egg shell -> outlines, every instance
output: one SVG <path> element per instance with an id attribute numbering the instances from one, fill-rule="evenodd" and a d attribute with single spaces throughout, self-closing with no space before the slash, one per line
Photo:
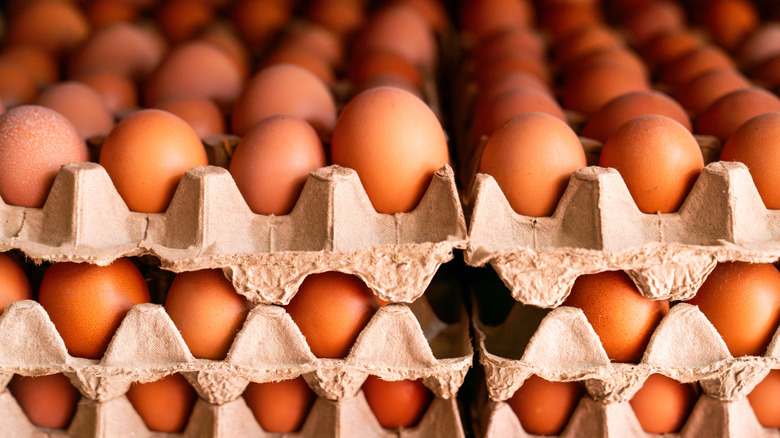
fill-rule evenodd
<path id="1" fill-rule="evenodd" d="M 215 360 L 223 360 L 232 346 L 235 335 L 239 332 L 250 309 L 250 304 L 244 297 L 236 293 L 232 285 L 225 277 L 221 270 L 212 269 L 178 273 L 167 291 L 165 305 L 166 311 L 180 332 L 194 357 Z"/>
<path id="2" fill-rule="evenodd" d="M 694 127 L 696 133 L 715 136 L 724 142 L 744 123 L 751 119 L 764 113 L 780 111 L 780 98 L 771 92 L 759 87 L 750 88 L 737 90 L 724 95 L 713 102 L 697 116 Z"/>
<path id="3" fill-rule="evenodd" d="M 564 83 L 562 94 L 562 101 L 564 108 L 578 111 L 588 114 L 595 112 L 611 100 L 626 93 L 649 90 L 650 88 L 647 79 L 631 70 L 617 65 L 601 65 L 582 71 L 580 75 L 572 77 Z"/>
<path id="4" fill-rule="evenodd" d="M 375 376 L 369 375 L 362 387 L 367 403 L 383 428 L 387 429 L 408 428 L 416 426 L 427 410 L 433 398 L 433 394 L 418 380 L 387 381 Z"/>
<path id="5" fill-rule="evenodd" d="M 107 135 L 114 125 L 113 116 L 98 93 L 86 84 L 74 81 L 67 81 L 53 85 L 43 90 L 36 99 L 36 104 L 55 110 L 70 120 L 83 140 L 93 137 Z"/>
<path id="6" fill-rule="evenodd" d="M 299 431 L 307 417 L 316 397 L 302 377 L 277 382 L 255 383 L 249 383 L 243 397 L 260 425 L 264 431 L 274 433 L 290 433 Z"/>
<path id="7" fill-rule="evenodd" d="M 0 195 L 6 203 L 30 207 L 42 207 L 56 175 L 62 165 L 73 162 L 85 162 L 88 157 L 86 145 L 71 122 L 57 112 L 41 106 L 33 105 L 17 106 L 0 115 L 0 191 Z"/>
<path id="8" fill-rule="evenodd" d="M 0 314 L 2 314 L 3 310 L 12 302 L 28 299 L 32 299 L 32 293 L 30 283 L 26 275 L 17 262 L 5 253 L 0 253 L 0 288 Z"/>
<path id="9" fill-rule="evenodd" d="M 157 108 L 171 113 L 179 117 L 190 125 L 199 138 L 204 139 L 221 134 L 225 134 L 227 129 L 225 118 L 220 109 L 214 101 L 210 99 L 198 97 L 175 97 L 166 99 L 158 103 Z"/>
<path id="10" fill-rule="evenodd" d="M 693 115 L 697 115 L 708 107 L 719 98 L 734 91 L 750 88 L 750 83 L 747 78 L 737 71 L 733 70 L 714 70 L 705 72 L 694 77 L 674 91 L 674 95 L 678 102 L 691 112 Z"/>
<path id="11" fill-rule="evenodd" d="M 64 374 L 59 373 L 43 376 L 32 377 L 14 376 L 10 383 L 8 388 L 30 421 L 37 426 L 56 429 L 64 429 L 69 425 L 76 409 L 76 405 L 80 398 L 80 394 Z"/>
<path id="12" fill-rule="evenodd" d="M 195 391 L 181 374 L 173 374 L 148 383 L 134 383 L 127 394 L 127 398 L 144 421 L 149 430 L 172 433 L 181 432 L 187 424 L 193 407 L 197 398 Z"/>
<path id="13" fill-rule="evenodd" d="M 648 378 L 630 401 L 631 406 L 644 430 L 649 433 L 660 434 L 677 433 L 681 430 L 693 408 L 698 396 L 698 391 L 694 384 L 685 384 L 660 374 L 652 374 Z"/>
<path id="14" fill-rule="evenodd" d="M 30 44 L 44 49 L 53 53 L 62 53 L 77 46 L 86 39 L 90 31 L 89 23 L 83 13 L 77 5 L 66 1 L 43 1 L 31 3 L 17 11 L 9 22 L 5 41 L 10 44 Z"/>
<path id="15" fill-rule="evenodd" d="M 101 150 L 99 163 L 106 169 L 116 188 L 131 210 L 152 213 L 165 211 L 183 174 L 190 168 L 209 165 L 205 149 L 194 130 L 184 121 L 175 115 L 161 110 L 149 109 L 134 113 L 120 121 L 104 140 Z"/>
<path id="16" fill-rule="evenodd" d="M 552 382 L 535 375 L 524 381 L 522 385 L 507 402 L 517 416 L 523 428 L 527 433 L 537 435 L 559 435 L 567 425 L 573 411 L 585 393 L 583 385 L 578 382 Z"/>
<path id="17" fill-rule="evenodd" d="M 780 389 L 780 370 L 771 370 L 767 376 L 759 383 L 747 397 L 748 400 L 758 420 L 764 427 L 777 429 L 780 428 L 780 404 L 778 400 L 777 394 Z"/>
<path id="18" fill-rule="evenodd" d="M 66 262 L 53 264 L 48 268 L 40 286 L 39 301 L 48 314 L 72 356 L 96 359 L 103 355 L 113 335 L 125 315 L 134 305 L 150 301 L 149 290 L 140 272 L 129 259 L 120 259 L 109 265 L 104 267 L 82 263 L 72 263 Z"/>
<path id="19" fill-rule="evenodd" d="M 411 211 L 416 207 L 429 185 L 434 171 L 449 162 L 447 141 L 440 123 L 431 109 L 422 100 L 410 93 L 393 87 L 378 87 L 367 90 L 352 99 L 342 111 L 334 129 L 331 144 L 331 158 L 333 163 L 354 169 L 358 174 L 372 204 L 377 212 L 388 214 Z"/>
<path id="20" fill-rule="evenodd" d="M 686 53 L 694 50 L 700 47 L 703 43 L 702 39 L 695 33 L 689 30 L 684 29 L 677 32 L 664 33 L 652 38 L 640 47 L 640 52 L 645 60 L 651 67 L 656 68 L 665 64 L 673 61 Z"/>

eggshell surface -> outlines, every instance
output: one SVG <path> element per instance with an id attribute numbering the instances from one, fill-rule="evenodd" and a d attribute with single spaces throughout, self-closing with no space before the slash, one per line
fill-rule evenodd
<path id="1" fill-rule="evenodd" d="M 181 432 L 186 425 L 197 397 L 196 393 L 183 376 L 179 374 L 171 374 L 156 381 L 147 383 L 134 383 L 127 393 L 127 397 L 150 430 L 171 433 Z"/>
<path id="2" fill-rule="evenodd" d="M 697 398 L 698 392 L 693 384 L 684 384 L 660 374 L 652 374 L 648 378 L 630 401 L 631 406 L 643 429 L 648 433 L 663 434 L 680 432 L 693 408 Z"/>
<path id="3" fill-rule="evenodd" d="M 28 299 L 32 299 L 31 287 L 29 281 L 21 267 L 10 257 L 4 253 L 0 253 L 0 313 L 1 315 L 6 307 L 13 302 Z"/>
<path id="4" fill-rule="evenodd" d="M 80 397 L 79 392 L 72 385 L 66 376 L 62 374 L 53 374 L 44 376 L 28 377 L 17 375 L 13 377 L 8 388 L 30 421 L 36 426 L 58 429 L 65 429 L 70 422 L 76 409 L 76 405 Z"/>
<path id="5" fill-rule="evenodd" d="M 307 385 L 305 380 L 301 377 L 277 382 L 256 383 L 250 382 L 243 395 L 246 402 L 264 431 L 274 433 L 290 433 L 298 431 L 303 424 L 316 398 L 315 394 Z"/>
<path id="6" fill-rule="evenodd" d="M 556 382 L 548 381 L 536 375 L 531 375 L 507 402 L 517 416 L 524 430 L 529 434 L 542 435 L 557 435 L 563 432 L 575 408 L 585 393 L 585 389 L 581 383 L 575 382 Z"/>
<path id="7" fill-rule="evenodd" d="M 402 427 L 413 427 L 418 423 L 425 413 L 433 397 L 432 393 L 418 380 L 386 381 L 378 377 L 369 375 L 363 385 L 362 389 L 370 408 L 384 429 L 394 429 Z"/>

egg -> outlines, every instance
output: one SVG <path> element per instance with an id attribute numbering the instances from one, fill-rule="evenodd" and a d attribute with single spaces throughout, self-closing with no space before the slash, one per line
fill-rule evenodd
<path id="1" fill-rule="evenodd" d="M 517 416 L 523 428 L 527 433 L 537 435 L 558 435 L 563 432 L 573 412 L 581 399 L 585 394 L 585 390 L 582 384 L 578 382 L 555 382 L 546 380 L 536 375 L 527 378 L 513 396 L 506 401 Z"/>
<path id="2" fill-rule="evenodd" d="M 358 57 L 362 53 L 381 50 L 397 54 L 417 66 L 433 71 L 438 62 L 437 55 L 437 46 L 433 31 L 426 20 L 414 7 L 401 3 L 396 3 L 380 9 L 373 14 L 356 39 L 352 50 Z"/>
<path id="3" fill-rule="evenodd" d="M 128 259 L 116 259 L 109 266 L 101 266 L 84 263 L 61 262 L 52 264 L 46 271 L 43 277 L 38 298 L 41 305 L 46 311 L 63 340 L 70 355 L 91 359 L 99 359 L 104 353 L 112 337 L 125 315 L 133 306 L 151 301 L 146 282 L 137 267 Z"/>
<path id="4" fill-rule="evenodd" d="M 365 53 L 358 57 L 353 58 L 348 70 L 348 76 L 350 81 L 354 86 L 359 88 L 376 76 L 381 75 L 392 75 L 401 77 L 410 81 L 418 87 L 423 85 L 424 79 L 420 70 L 411 62 L 399 55 L 391 52 L 378 50 Z"/>
<path id="5" fill-rule="evenodd" d="M 287 115 L 302 118 L 312 125 L 322 139 L 329 139 L 337 118 L 336 106 L 334 98 L 326 84 L 314 74 L 300 66 L 289 64 L 277 64 L 259 71 L 249 80 L 233 108 L 231 120 L 231 129 L 234 134 L 243 135 L 254 125 L 264 118 L 276 115 Z"/>
<path id="6" fill-rule="evenodd" d="M 747 396 L 747 398 L 760 424 L 768 428 L 780 429 L 780 399 L 778 395 L 780 392 L 780 370 L 774 369 L 769 371 L 769 374 L 759 383 L 755 387 Z"/>
<path id="7" fill-rule="evenodd" d="M 766 21 L 754 32 L 745 39 L 737 50 L 736 58 L 743 71 L 750 71 L 762 63 L 780 54 L 780 24 L 776 21 Z"/>
<path id="8" fill-rule="evenodd" d="M 669 213 L 677 211 L 683 203 L 704 166 L 703 156 L 696 140 L 688 129 L 672 119 L 661 115 L 646 115 L 635 118 L 624 124 L 608 137 L 603 147 L 598 166 L 617 168 L 639 210 L 645 213 Z"/>
<path id="9" fill-rule="evenodd" d="M 113 115 L 118 116 L 138 107 L 139 105 L 137 88 L 134 82 L 128 77 L 117 73 L 109 72 L 94 72 L 79 77 L 78 80 L 89 86 L 99 94 L 105 106 Z"/>
<path id="10" fill-rule="evenodd" d="M 521 52 L 510 54 L 504 57 L 492 59 L 483 63 L 480 63 L 476 73 L 478 84 L 488 84 L 509 73 L 516 71 L 525 71 L 531 73 L 547 84 L 552 82 L 552 76 L 546 62 L 535 57 Z"/>
<path id="11" fill-rule="evenodd" d="M 713 325 L 723 339 L 730 353 L 734 356 L 759 356 L 763 355 L 769 342 L 780 324 L 780 273 L 772 264 L 753 264 L 742 262 L 719 263 L 709 275 L 696 294 L 688 303 L 696 305 Z"/>
<path id="12" fill-rule="evenodd" d="M 249 51 L 240 38 L 231 22 L 217 21 L 212 23 L 199 34 L 198 40 L 208 42 L 217 46 L 227 53 L 232 59 L 234 63 L 239 69 L 242 78 L 248 77 L 250 66 L 250 55 Z"/>
<path id="13" fill-rule="evenodd" d="M 759 14 L 754 3 L 746 0 L 714 0 L 704 6 L 702 22 L 714 42 L 730 50 L 736 49 L 745 38 L 754 32 L 760 22 Z"/>
<path id="14" fill-rule="evenodd" d="M 243 395 L 245 401 L 256 419 L 265 432 L 274 433 L 292 433 L 300 430 L 315 400 L 316 396 L 301 376 L 293 379 L 274 382 L 256 383 L 250 382 Z"/>
<path id="15" fill-rule="evenodd" d="M 314 74 L 325 83 L 331 86 L 336 82 L 336 75 L 332 67 L 327 61 L 317 54 L 308 51 L 295 49 L 288 49 L 282 50 L 278 49 L 267 57 L 267 65 L 279 64 L 284 63 L 297 65 L 306 69 Z"/>
<path id="16" fill-rule="evenodd" d="M 691 113 L 695 116 L 700 113 L 721 97 L 734 91 L 747 89 L 751 86 L 749 80 L 743 75 L 735 70 L 712 70 L 696 76 L 675 90 L 674 95 L 678 102 L 686 108 Z"/>
<path id="17" fill-rule="evenodd" d="M 235 64 L 232 57 L 217 45 L 203 41 L 194 41 L 178 46 L 164 58 L 159 66 L 151 75 L 144 89 L 144 100 L 148 106 L 155 106 L 164 99 L 176 97 L 195 97 L 213 99 L 224 111 L 229 111 L 241 92 L 243 84 L 242 72 L 239 66 Z"/>
<path id="18" fill-rule="evenodd" d="M 681 86 L 695 77 L 705 72 L 715 70 L 736 70 L 735 64 L 727 53 L 718 47 L 706 45 L 688 52 L 671 62 L 663 66 L 659 75 L 659 80 L 664 83 L 677 87 Z"/>
<path id="19" fill-rule="evenodd" d="M 657 91 L 641 91 L 622 95 L 610 101 L 589 117 L 580 135 L 604 142 L 615 131 L 621 126 L 632 119 L 643 115 L 654 114 L 663 115 L 671 118 L 685 127 L 688 131 L 692 131 L 691 120 L 683 107 L 676 101 L 667 95 Z"/>
<path id="20" fill-rule="evenodd" d="M 660 34 L 652 38 L 640 47 L 640 51 L 648 64 L 654 68 L 658 67 L 671 62 L 687 53 L 695 50 L 702 46 L 702 39 L 695 33 L 689 30 L 682 29 L 677 31 Z"/>
<path id="21" fill-rule="evenodd" d="M 460 16 L 461 27 L 464 31 L 471 33 L 479 39 L 486 38 L 492 34 L 512 28 L 530 25 L 535 21 L 535 12 L 531 2 L 520 0 L 469 0 L 461 3 Z"/>
<path id="22" fill-rule="evenodd" d="M 656 0 L 645 5 L 634 8 L 631 12 L 621 16 L 621 21 L 625 29 L 629 34 L 636 45 L 641 45 L 656 36 L 665 33 L 677 31 L 686 27 L 686 19 L 685 12 L 682 7 L 678 2 L 670 0 Z"/>
<path id="23" fill-rule="evenodd" d="M 780 140 L 780 112 L 771 112 L 752 118 L 743 124 L 729 137 L 724 146 L 720 157 L 721 161 L 738 161 L 743 163 L 748 167 L 755 185 L 766 207 L 770 209 L 780 209 L 780 188 L 777 187 L 776 180 L 777 171 L 780 167 L 780 154 L 776 146 Z"/>
<path id="24" fill-rule="evenodd" d="M 313 354 L 320 358 L 342 358 L 347 356 L 353 344 L 376 310 L 377 304 L 370 289 L 358 277 L 338 272 L 326 272 L 307 276 L 290 302 L 285 308 L 305 338 Z"/>
<path id="25" fill-rule="evenodd" d="M 184 42 L 191 39 L 199 33 L 202 29 L 215 20 L 215 14 L 213 8 L 205 2 L 184 0 L 169 0 L 161 3 L 157 9 L 156 20 L 163 32 L 172 43 L 176 44 Z"/>
<path id="26" fill-rule="evenodd" d="M 12 62 L 26 69 L 35 82 L 38 87 L 45 86 L 57 81 L 59 78 L 59 67 L 54 57 L 44 49 L 35 46 L 21 45 L 6 46 L 0 55 L 0 60 Z"/>
<path id="27" fill-rule="evenodd" d="M 697 400 L 698 390 L 692 383 L 685 384 L 660 374 L 651 374 L 629 402 L 641 426 L 646 432 L 656 434 L 678 433 L 684 425 Z"/>
<path id="28" fill-rule="evenodd" d="M 550 32 L 554 39 L 563 38 L 584 28 L 602 23 L 604 20 L 602 9 L 586 2 L 568 2 L 564 1 L 557 4 L 553 2 L 541 3 L 542 9 L 540 20 L 540 27 Z"/>
<path id="29" fill-rule="evenodd" d="M 138 7 L 129 2 L 118 2 L 114 0 L 92 0 L 84 5 L 84 10 L 88 20 L 94 30 L 102 28 L 117 22 L 130 22 L 135 21 L 138 17 L 140 12 Z"/>
<path id="30" fill-rule="evenodd" d="M 309 4 L 306 17 L 310 20 L 322 26 L 337 34 L 340 38 L 345 39 L 355 33 L 358 29 L 362 27 L 366 19 L 366 13 L 362 2 L 353 0 L 312 0 Z"/>
<path id="31" fill-rule="evenodd" d="M 25 67 L 13 62 L 7 61 L 0 61 L 0 104 L 8 108 L 33 102 L 37 94 L 37 87 L 35 79 L 32 75 Z"/>
<path id="32" fill-rule="evenodd" d="M 157 108 L 171 113 L 179 117 L 190 125 L 200 139 L 205 139 L 214 135 L 225 134 L 227 129 L 225 118 L 217 105 L 213 100 L 201 97 L 175 97 L 161 100 L 156 106 Z"/>
<path id="33" fill-rule="evenodd" d="M 649 83 L 645 77 L 637 74 L 631 69 L 622 66 L 610 64 L 596 66 L 582 70 L 579 75 L 568 77 L 563 86 L 562 95 L 563 108 L 579 111 L 588 114 L 594 113 L 611 100 L 624 94 L 639 91 L 645 91 L 650 89 Z"/>
<path id="34" fill-rule="evenodd" d="M 41 427 L 57 429 L 64 429 L 69 425 L 76 409 L 77 403 L 80 398 L 80 394 L 65 375 L 60 373 L 45 376 L 29 377 L 15 375 L 7 387 L 32 424 Z"/>
<path id="35" fill-rule="evenodd" d="M 547 92 L 531 88 L 518 88 L 503 92 L 489 100 L 479 95 L 474 105 L 474 111 L 471 141 L 473 145 L 478 144 L 482 137 L 491 135 L 515 117 L 522 114 L 534 112 L 547 114 L 565 122 L 566 116 L 563 110 L 552 95 Z"/>
<path id="36" fill-rule="evenodd" d="M 409 380 L 387 381 L 373 375 L 369 375 L 363 384 L 362 389 L 368 404 L 381 426 L 386 429 L 409 428 L 417 425 L 427 410 L 433 398 L 432 392 L 425 387 L 420 380 Z"/>
<path id="37" fill-rule="evenodd" d="M 265 50 L 274 36 L 289 21 L 293 4 L 284 0 L 241 0 L 233 2 L 230 8 L 230 16 L 244 42 L 252 52 L 260 53 Z"/>
<path id="38" fill-rule="evenodd" d="M 173 433 L 181 432 L 186 425 L 197 397 L 193 387 L 179 374 L 171 374 L 153 382 L 145 383 L 134 383 L 127 392 L 126 396 L 150 431 L 155 431 Z"/>
<path id="39" fill-rule="evenodd" d="M 428 187 L 435 171 L 450 161 L 446 137 L 439 121 L 431 109 L 414 94 L 392 87 L 376 87 L 363 92 L 352 99 L 342 111 L 334 128 L 331 143 L 331 158 L 333 163 L 354 169 L 357 173 L 376 212 L 388 214 L 411 211 L 416 207 Z"/>
<path id="40" fill-rule="evenodd" d="M 625 46 L 612 29 L 602 24 L 598 24 L 591 26 L 585 27 L 562 38 L 555 43 L 555 53 L 557 61 L 561 66 L 565 66 L 590 53 L 608 49 L 616 49 Z"/>
<path id="41" fill-rule="evenodd" d="M 5 253 L 0 253 L 0 316 L 7 306 L 13 302 L 28 299 L 32 299 L 32 295 L 30 283 L 24 272 L 17 262 Z"/>
<path id="42" fill-rule="evenodd" d="M 291 27 L 289 32 L 279 44 L 278 49 L 282 50 L 307 51 L 318 55 L 332 67 L 341 66 L 344 60 L 344 48 L 338 36 L 332 31 L 324 27 L 311 22 L 306 21 Z"/>
<path id="43" fill-rule="evenodd" d="M 584 151 L 577 136 L 566 123 L 555 117 L 540 113 L 528 113 L 519 115 L 493 133 L 485 146 L 481 157 L 479 171 L 493 176 L 512 207 L 517 213 L 534 217 L 552 215 L 564 191 L 573 172 L 587 165 Z"/>
<path id="44" fill-rule="evenodd" d="M 232 345 L 234 337 L 242 327 L 251 306 L 244 296 L 237 294 L 230 282 L 225 277 L 221 270 L 214 269 L 178 273 L 169 287 L 165 302 L 165 309 L 179 331 L 194 357 L 205 359 L 224 360 Z"/>
<path id="45" fill-rule="evenodd" d="M 28 2 L 14 14 L 8 22 L 8 29 L 3 43 L 10 44 L 27 44 L 37 46 L 53 53 L 61 53 L 74 48 L 87 38 L 90 28 L 86 18 L 77 5 L 70 1 L 58 0 Z"/>
<path id="46" fill-rule="evenodd" d="M 546 56 L 547 47 L 540 33 L 533 29 L 525 27 L 512 27 L 500 32 L 495 33 L 480 41 L 474 49 L 472 56 L 477 61 L 477 65 L 482 65 L 490 60 L 502 58 L 513 53 L 521 52 L 539 60 L 544 60 Z"/>
<path id="47" fill-rule="evenodd" d="M 631 279 L 623 271 L 607 271 L 594 274 L 583 275 L 577 278 L 563 305 L 581 309 L 601 341 L 607 355 L 612 362 L 638 363 L 641 359 L 654 330 L 669 310 L 669 303 L 664 300 L 652 301 L 642 296 Z"/>
<path id="48" fill-rule="evenodd" d="M 175 115 L 161 110 L 149 109 L 136 112 L 120 121 L 111 131 L 105 139 L 101 149 L 99 162 L 106 170 L 119 193 L 132 211 L 151 213 L 157 213 L 165 211 L 181 178 L 188 169 L 209 164 L 206 152 L 197 134 L 187 123 Z"/>
<path id="49" fill-rule="evenodd" d="M 229 170 L 248 205 L 255 213 L 262 214 L 284 215 L 291 212 L 311 171 L 326 165 L 325 150 L 316 132 L 305 120 L 294 117 L 280 115 L 264 119 L 249 130 L 242 138 L 237 147 L 231 160 Z"/>
<path id="50" fill-rule="evenodd" d="M 756 116 L 766 113 L 780 111 L 780 98 L 771 92 L 759 87 L 752 87 L 731 92 L 717 99 L 699 114 L 694 125 L 696 133 L 714 136 L 724 142 L 744 123 Z"/>
<path id="51" fill-rule="evenodd" d="M 47 88 L 40 93 L 36 100 L 36 104 L 55 110 L 72 122 L 80 136 L 85 140 L 93 137 L 106 135 L 114 126 L 113 116 L 104 103 L 100 95 L 93 89 L 86 84 L 74 81 L 58 83 Z"/>
<path id="52" fill-rule="evenodd" d="M 26 105 L 13 108 L 0 115 L 0 195 L 6 203 L 27 207 L 42 207 L 55 178 L 62 165 L 69 163 L 87 161 L 88 155 L 86 145 L 71 122 L 57 112 L 41 106 Z"/>

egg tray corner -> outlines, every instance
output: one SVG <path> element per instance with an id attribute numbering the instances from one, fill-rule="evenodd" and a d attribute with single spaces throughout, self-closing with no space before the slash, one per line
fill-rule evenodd
<path id="1" fill-rule="evenodd" d="M 119 195 L 105 170 L 95 162 L 64 165 L 58 174 L 43 208 L 21 208 L 0 203 L 0 249 L 19 249 L 34 261 L 74 261 L 105 265 L 120 257 L 150 255 L 159 258 L 162 268 L 177 272 L 221 267 L 238 291 L 256 303 L 287 304 L 307 274 L 334 270 L 357 275 L 385 301 L 411 302 L 421 296 L 439 265 L 453 258 L 453 249 L 465 247 L 466 226 L 451 168 L 446 165 L 434 173 L 431 184 L 417 208 L 410 213 L 379 214 L 373 208 L 355 171 L 334 165 L 312 171 L 291 214 L 281 216 L 255 214 L 249 208 L 227 170 L 212 166 L 194 168 L 186 171 L 165 213 L 132 213 Z"/>
<path id="2" fill-rule="evenodd" d="M 0 415 L 11 420 L 0 426 L 3 436 L 34 437 L 81 437 L 106 438 L 127 437 L 152 438 L 174 437 L 191 438 L 219 438 L 238 437 L 275 438 L 288 437 L 292 438 L 347 437 L 385 438 L 402 437 L 461 438 L 465 437 L 455 400 L 435 398 L 417 426 L 397 431 L 382 429 L 367 403 L 362 391 L 349 399 L 335 401 L 317 398 L 299 432 L 286 434 L 266 432 L 256 421 L 250 409 L 242 398 L 220 405 L 209 404 L 202 399 L 197 400 L 183 433 L 172 434 L 149 431 L 125 395 L 108 401 L 98 402 L 82 399 L 67 430 L 58 430 L 39 428 L 31 424 L 8 391 L 0 391 Z"/>
<path id="3" fill-rule="evenodd" d="M 762 427 L 755 416 L 749 402 L 745 399 L 738 401 L 722 401 L 701 393 L 681 432 L 659 435 L 645 432 L 639 423 L 633 410 L 628 402 L 605 404 L 586 396 L 581 399 L 564 430 L 558 437 L 563 438 L 585 437 L 608 437 L 615 436 L 684 438 L 705 437 L 738 438 L 780 438 L 780 430 Z M 488 400 L 481 406 L 473 410 L 476 436 L 480 438 L 535 438 L 540 436 L 526 433 L 515 414 L 507 403 Z"/>
<path id="4" fill-rule="evenodd" d="M 705 167 L 679 211 L 666 214 L 647 214 L 640 212 L 617 170 L 592 166 L 578 170 L 573 174 L 553 216 L 534 218 L 515 213 L 495 180 L 490 175 L 478 174 L 471 195 L 472 214 L 470 219 L 468 246 L 464 253 L 465 261 L 472 266 L 491 265 L 511 291 L 516 301 L 545 308 L 558 306 L 565 300 L 577 276 L 612 270 L 624 270 L 637 285 L 641 293 L 649 299 L 686 300 L 692 298 L 707 276 L 718 262 L 735 261 L 770 263 L 780 258 L 780 211 L 766 209 L 746 167 L 737 162 L 713 162 Z"/>
<path id="5" fill-rule="evenodd" d="M 11 304 L 0 317 L 0 333 L 5 341 L 0 356 L 0 374 L 41 375 L 63 372 L 85 397 L 94 400 L 109 400 L 125 393 L 133 381 L 148 382 L 175 372 L 181 372 L 208 403 L 222 404 L 239 398 L 248 383 L 284 380 L 303 375 L 312 389 L 320 396 L 335 400 L 353 397 L 369 373 L 388 380 L 419 379 L 438 397 L 454 398 L 472 363 L 473 350 L 469 333 L 469 321 L 464 313 L 459 323 L 448 325 L 438 320 L 425 299 L 411 304 L 391 304 L 380 308 L 361 332 L 345 359 L 321 359 L 314 356 L 299 329 L 282 307 L 262 304 L 254 307 L 236 336 L 225 360 L 218 361 L 194 358 L 176 327 L 161 305 L 139 304 L 130 310 L 115 333 L 103 357 L 97 360 L 72 357 L 44 309 L 34 301 L 25 300 Z"/>
<path id="6" fill-rule="evenodd" d="M 537 375 L 551 381 L 583 381 L 591 397 L 605 403 L 623 402 L 631 399 L 650 374 L 659 373 L 684 383 L 698 381 L 706 394 L 715 399 L 726 401 L 742 400 L 771 370 L 780 368 L 780 329 L 776 330 L 763 356 L 733 357 L 718 332 L 696 306 L 680 303 L 673 306 L 654 331 L 639 363 L 635 364 L 610 362 L 598 336 L 580 309 L 564 306 L 551 310 L 533 308 L 516 304 L 505 321 L 496 326 L 483 325 L 476 312 L 472 319 L 476 347 L 485 377 L 489 398 L 494 401 L 504 401 L 511 397 L 529 376 Z"/>

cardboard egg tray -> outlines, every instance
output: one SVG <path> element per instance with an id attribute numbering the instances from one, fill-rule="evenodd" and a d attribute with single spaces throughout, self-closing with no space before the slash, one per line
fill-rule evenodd
<path id="1" fill-rule="evenodd" d="M 390 215 L 375 213 L 355 171 L 333 165 L 312 172 L 293 211 L 286 216 L 258 215 L 250 210 L 226 169 L 212 166 L 193 168 L 184 175 L 166 212 L 151 214 L 130 212 L 103 168 L 95 163 L 67 164 L 58 174 L 45 205 L 41 208 L 24 208 L 1 204 L 0 250 L 19 249 L 35 261 L 74 261 L 105 265 L 119 257 L 151 255 L 159 259 L 163 268 L 176 272 L 221 267 L 238 292 L 257 304 L 287 304 L 305 277 L 309 274 L 333 270 L 358 275 L 383 301 L 411 302 L 421 296 L 439 265 L 451 259 L 453 248 L 465 246 L 466 227 L 451 169 L 446 166 L 435 173 L 428 190 L 415 211 Z"/>
<path id="2" fill-rule="evenodd" d="M 687 300 L 691 298 L 717 263 L 722 261 L 773 262 L 780 258 L 780 211 L 766 209 L 745 165 L 735 162 L 714 162 L 706 165 L 678 213 L 646 214 L 639 211 L 619 173 L 615 169 L 592 166 L 578 170 L 573 174 L 553 216 L 532 218 L 514 212 L 494 179 L 490 175 L 478 174 L 469 204 L 472 208 L 468 247 L 464 254 L 466 262 L 473 266 L 491 265 L 510 290 L 516 301 L 542 307 L 556 307 L 564 301 L 577 276 L 611 270 L 624 270 L 633 280 L 643 295 L 651 299 Z"/>
<path id="3" fill-rule="evenodd" d="M 465 437 L 454 399 L 434 398 L 419 424 L 412 428 L 395 431 L 383 429 L 374 416 L 362 392 L 349 399 L 335 401 L 319 398 L 314 403 L 300 431 L 288 434 L 265 432 L 258 423 L 242 397 L 222 405 L 212 405 L 198 398 L 183 433 L 175 434 L 149 431 L 127 398 L 123 396 L 108 401 L 100 402 L 82 399 L 68 430 L 56 430 L 37 427 L 31 424 L 8 390 L 0 393 L 0 410 L 7 422 L 0 426 L 0 431 L 11 431 L 3 436 L 9 438 L 80 437 L 123 438 L 127 437 L 146 438 L 180 437 L 185 438 L 211 437 L 218 438 L 244 437 L 251 438 L 273 438 L 284 437 L 307 438 L 331 437 L 378 438 L 407 437 L 456 438 Z"/>

